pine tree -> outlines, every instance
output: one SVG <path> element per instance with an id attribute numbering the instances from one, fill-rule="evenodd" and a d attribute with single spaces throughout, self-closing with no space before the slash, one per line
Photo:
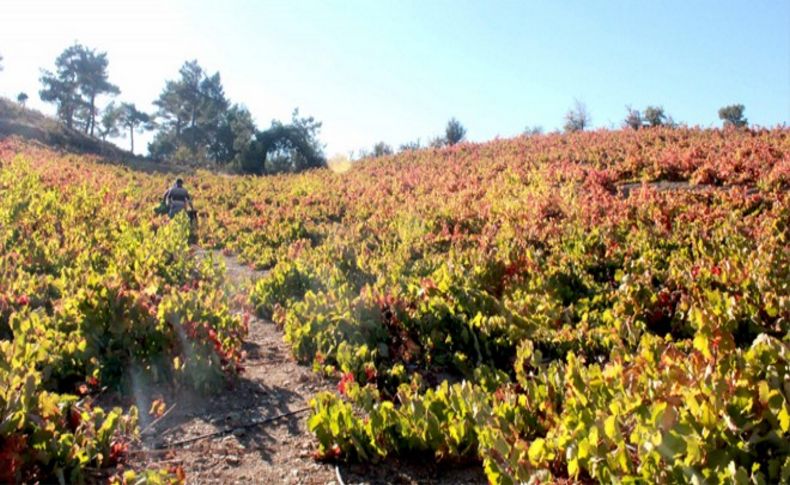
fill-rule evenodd
<path id="1" fill-rule="evenodd" d="M 744 116 L 745 108 L 743 104 L 736 104 L 723 107 L 719 109 L 718 114 L 719 118 L 723 120 L 724 126 L 732 126 L 738 128 L 744 127 L 748 125 L 748 121 Z"/>
<path id="2" fill-rule="evenodd" d="M 649 126 L 654 127 L 662 126 L 666 123 L 668 119 L 662 106 L 649 106 L 644 109 L 643 119 Z"/>
<path id="3" fill-rule="evenodd" d="M 140 131 L 151 128 L 151 120 L 149 115 L 143 112 L 139 111 L 133 103 L 122 103 L 120 106 L 120 113 L 118 118 L 120 125 L 129 130 L 130 140 L 130 151 L 134 154 L 134 135 L 135 131 Z"/>
<path id="4" fill-rule="evenodd" d="M 394 154 L 393 153 L 392 147 L 383 141 L 380 141 L 373 146 L 372 153 L 372 157 L 380 157 L 390 155 Z"/>
<path id="5" fill-rule="evenodd" d="M 105 94 L 110 95 L 116 95 L 120 93 L 120 89 L 116 86 L 110 83 L 108 79 L 108 61 L 106 53 L 98 53 L 89 49 L 85 49 L 82 54 L 81 62 L 79 64 L 78 79 L 79 89 L 82 96 L 86 112 L 84 116 L 84 121 L 86 126 L 85 131 L 93 137 L 96 125 L 96 118 L 98 114 L 96 104 L 98 96 Z"/>
<path id="6" fill-rule="evenodd" d="M 74 126 L 75 120 L 82 122 L 84 131 L 92 136 L 95 130 L 97 110 L 96 106 L 97 98 L 102 94 L 115 95 L 120 93 L 119 88 L 108 81 L 108 61 L 106 53 L 98 53 L 79 44 L 74 44 L 63 51 L 55 61 L 56 72 L 44 70 L 40 79 L 43 87 L 39 95 L 44 102 L 52 102 L 56 104 L 58 117 L 70 127 Z"/>
<path id="7" fill-rule="evenodd" d="M 39 93 L 42 101 L 55 103 L 57 107 L 57 115 L 69 128 L 73 127 L 75 113 L 79 109 L 81 100 L 78 91 L 78 77 L 79 51 L 76 45 L 66 49 L 56 60 L 56 73 L 44 70 L 40 79 L 44 87 Z"/>
<path id="8" fill-rule="evenodd" d="M 451 118 L 448 122 L 445 131 L 445 140 L 448 145 L 453 145 L 463 140 L 466 134 L 466 130 L 460 122 L 456 118 Z"/>
<path id="9" fill-rule="evenodd" d="M 109 137 L 117 137 L 120 135 L 119 128 L 120 120 L 122 112 L 120 107 L 113 102 L 112 102 L 106 106 L 103 112 L 98 130 L 99 137 L 104 141 Z"/>
<path id="10" fill-rule="evenodd" d="M 166 82 L 165 88 L 154 103 L 159 108 L 155 116 L 158 122 L 159 130 L 149 148 L 152 155 L 167 158 L 174 158 L 178 152 L 182 157 L 187 157 L 200 161 L 217 161 L 215 141 L 223 127 L 223 121 L 228 112 L 230 103 L 225 96 L 219 73 L 209 76 L 195 60 L 184 63 L 179 72 L 180 79 Z"/>

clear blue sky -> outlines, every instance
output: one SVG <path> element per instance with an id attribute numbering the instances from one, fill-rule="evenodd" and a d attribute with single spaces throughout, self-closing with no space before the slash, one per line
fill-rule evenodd
<path id="1" fill-rule="evenodd" d="M 30 105 L 53 112 L 37 98 L 39 68 L 51 68 L 57 54 L 74 41 L 109 52 L 111 80 L 123 90 L 119 99 L 133 101 L 146 110 L 185 60 L 195 58 L 210 71 L 220 70 L 228 97 L 249 107 L 261 128 L 273 118 L 287 119 L 294 106 L 324 122 L 322 136 L 328 156 L 370 146 L 381 139 L 393 145 L 439 134 L 452 115 L 466 125 L 471 141 L 513 136 L 529 125 L 541 125 L 548 131 L 561 126 L 563 115 L 576 98 L 586 103 L 596 127 L 619 126 L 628 104 L 640 109 L 649 104 L 660 104 L 678 121 L 706 126 L 719 124 L 716 110 L 724 104 L 743 103 L 750 122 L 768 127 L 790 121 L 790 1 L 515 1 L 413 0 L 274 1 L 250 0 L 114 1 L 4 0 L 0 9 L 0 51 L 5 69 L 0 75 L 0 94 L 11 97 L 23 90 L 31 95 Z"/>

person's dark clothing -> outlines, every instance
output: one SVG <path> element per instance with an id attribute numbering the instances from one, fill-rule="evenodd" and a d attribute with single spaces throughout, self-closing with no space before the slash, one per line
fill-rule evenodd
<path id="1" fill-rule="evenodd" d="M 187 205 L 191 203 L 191 200 L 187 190 L 185 188 L 177 186 L 173 186 L 166 192 L 164 197 L 165 203 L 168 209 L 168 214 L 170 218 L 174 218 L 176 214 L 185 209 Z"/>

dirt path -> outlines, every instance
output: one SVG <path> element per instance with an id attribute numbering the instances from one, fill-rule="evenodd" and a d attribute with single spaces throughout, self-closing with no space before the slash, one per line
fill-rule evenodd
<path id="1" fill-rule="evenodd" d="M 355 465 L 319 463 L 312 459 L 316 441 L 307 428 L 307 402 L 317 391 L 334 388 L 334 384 L 316 375 L 309 368 L 296 363 L 280 331 L 274 324 L 250 315 L 249 335 L 243 347 L 247 354 L 244 372 L 233 386 L 219 391 L 213 396 L 203 396 L 185 392 L 167 399 L 167 407 L 173 406 L 166 416 L 144 433 L 144 450 L 134 455 L 133 466 L 163 468 L 180 465 L 185 470 L 188 484 L 274 483 L 309 484 L 370 483 L 486 483 L 479 465 L 457 467 L 436 465 L 431 458 L 403 463 L 394 460 L 372 465 Z M 233 258 L 214 251 L 214 256 L 225 263 L 228 295 L 234 303 L 236 312 L 244 312 L 244 297 L 250 284 L 265 274 L 240 264 Z M 196 257 L 207 257 L 210 253 L 198 249 Z M 212 433 L 220 433 L 214 436 L 203 437 Z"/>
<path id="2" fill-rule="evenodd" d="M 313 440 L 306 426 L 307 402 L 316 391 L 332 387 L 306 368 L 296 363 L 275 324 L 250 316 L 249 337 L 243 346 L 247 356 L 244 373 L 234 385 L 211 396 L 183 393 L 168 399 L 167 405 L 174 408 L 167 416 L 145 433 L 144 442 L 149 451 L 141 453 L 142 465 L 156 467 L 183 466 L 189 484 L 270 483 L 336 483 L 335 466 L 315 462 L 312 458 Z M 215 253 L 217 258 L 223 258 L 227 269 L 228 292 L 238 312 L 244 312 L 241 296 L 251 282 L 264 275 L 239 264 L 235 259 Z M 216 432 L 224 433 L 171 448 L 172 444 Z M 295 412 L 295 414 L 255 426 L 257 422 Z M 207 257 L 207 252 L 198 250 L 197 257 Z"/>

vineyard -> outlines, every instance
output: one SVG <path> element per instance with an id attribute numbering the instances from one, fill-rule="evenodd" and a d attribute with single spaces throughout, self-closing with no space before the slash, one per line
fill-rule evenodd
<path id="1" fill-rule="evenodd" d="M 780 483 L 790 481 L 790 203 L 790 130 L 652 128 L 635 131 L 600 131 L 538 136 L 414 151 L 360 162 L 343 175 L 327 170 L 272 177 L 226 176 L 201 171 L 185 178 L 200 213 L 197 247 L 229 253 L 266 274 L 249 289 L 249 306 L 279 327 L 296 360 L 337 385 L 312 397 L 308 425 L 319 447 L 315 459 L 332 462 L 380 462 L 392 457 L 480 465 L 491 483 L 610 482 Z M 137 441 L 140 408 L 103 409 L 93 403 L 108 388 L 122 393 L 140 381 L 209 393 L 243 373 L 247 320 L 234 312 L 223 286 L 222 266 L 195 254 L 183 215 L 171 222 L 153 211 L 171 178 L 40 148 L 13 138 L 0 143 L 0 482 L 30 481 L 80 482 L 104 476 L 117 483 L 183 481 L 183 469 L 121 471 Z"/>

